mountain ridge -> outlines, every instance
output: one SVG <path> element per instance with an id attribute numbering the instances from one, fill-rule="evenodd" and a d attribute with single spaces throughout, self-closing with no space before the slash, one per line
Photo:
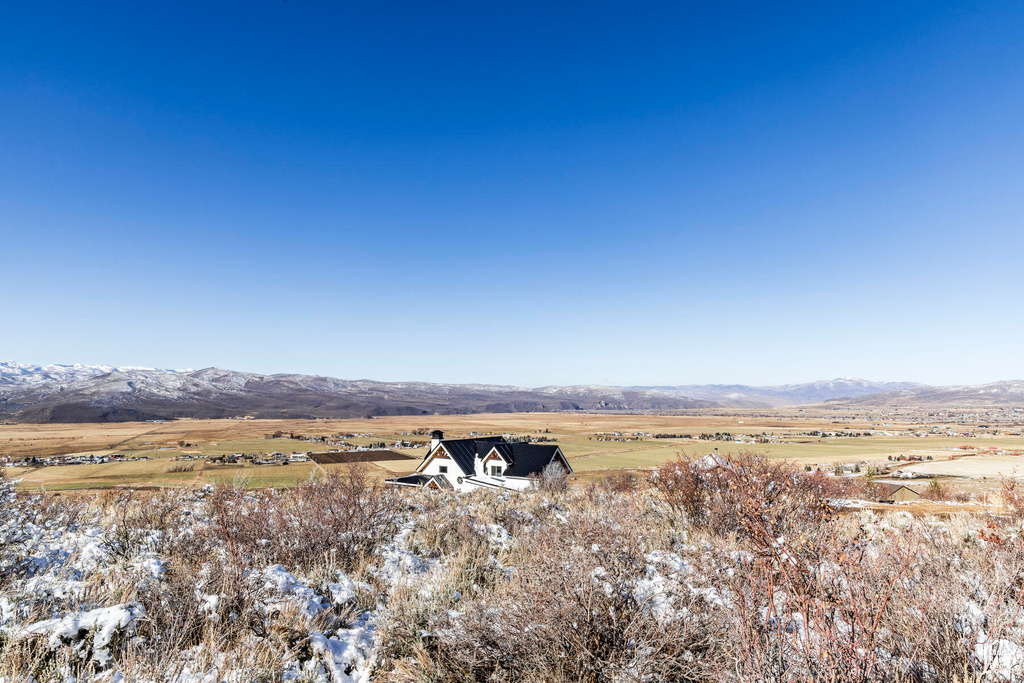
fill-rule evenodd
<path id="1" fill-rule="evenodd" d="M 684 385 L 658 387 L 674 395 L 686 396 L 697 399 L 716 401 L 724 407 L 751 408 L 809 404 L 840 399 L 853 399 L 881 392 L 923 388 L 928 385 L 911 382 L 879 382 L 856 378 L 843 377 L 830 380 L 821 380 L 804 383 L 758 386 L 732 384 Z"/>
<path id="2" fill-rule="evenodd" d="M 663 411 L 715 407 L 714 403 L 658 392 L 609 387 L 598 390 L 587 388 L 537 390 L 506 385 L 381 382 L 370 380 L 347 380 L 311 375 L 285 374 L 265 375 L 213 368 L 178 370 L 107 366 L 35 366 L 10 362 L 0 363 L 0 417 L 26 422 L 115 421 L 193 417 L 215 418 L 248 415 L 259 417 L 359 417 L 373 415 L 574 410 Z"/>
<path id="3" fill-rule="evenodd" d="M 903 389 L 863 396 L 848 400 L 834 401 L 834 403 L 854 407 L 937 407 L 950 408 L 1009 407 L 1024 408 L 1024 380 L 1002 380 L 983 384 L 939 386 L 927 386 L 911 390 Z"/>
<path id="4" fill-rule="evenodd" d="M 23 422 L 79 422 L 166 419 L 178 417 L 217 418 L 251 415 L 259 418 L 348 417 L 495 412 L 591 411 L 648 412 L 740 408 L 763 409 L 824 403 L 862 407 L 893 405 L 981 404 L 1024 405 L 1024 380 L 940 388 L 911 382 L 882 382 L 846 377 L 804 383 L 764 386 L 729 384 L 632 386 L 554 385 L 532 388 L 498 384 L 458 384 L 415 381 L 387 382 L 366 379 L 354 380 L 291 373 L 263 374 L 215 368 L 173 370 L 132 366 L 90 365 L 34 365 L 0 361 L 0 418 Z"/>

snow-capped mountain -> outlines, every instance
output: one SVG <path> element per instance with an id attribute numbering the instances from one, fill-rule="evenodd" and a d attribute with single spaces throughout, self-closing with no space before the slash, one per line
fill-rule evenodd
<path id="1" fill-rule="evenodd" d="M 908 406 L 956 408 L 961 407 L 970 408 L 994 406 L 1003 407 L 1024 407 L 1024 380 L 1012 380 L 973 385 L 958 385 L 939 387 L 922 387 L 892 391 L 864 396 L 848 403 L 866 406 Z"/>
<path id="2" fill-rule="evenodd" d="M 836 401 L 859 405 L 961 403 L 1024 406 L 1024 382 L 1005 382 L 969 387 L 932 387 L 911 383 L 886 383 L 850 378 L 777 386 L 709 385 L 612 387 L 595 385 L 549 386 L 534 389 L 503 385 L 347 380 L 309 375 L 285 374 L 266 375 L 215 368 L 179 370 L 111 366 L 67 365 L 36 365 L 0 362 L 0 418 L 39 422 L 114 421 L 183 417 L 214 418 L 248 415 L 259 417 L 355 417 L 369 415 L 542 411 L 636 411 L 665 412 L 694 409 L 737 408 L 766 408 Z"/>
<path id="3" fill-rule="evenodd" d="M 24 364 L 9 361 L 0 363 L 0 387 L 27 387 L 38 386 L 51 383 L 65 384 L 89 378 L 115 370 L 115 368 L 108 366 L 91 366 L 79 364 L 69 365 L 47 365 L 43 366 Z"/>
<path id="4" fill-rule="evenodd" d="M 150 368 L 127 366 L 85 365 L 81 364 L 63 365 L 34 365 L 8 361 L 0 363 L 0 389 L 26 388 L 53 384 L 60 385 L 68 385 L 93 378 L 107 373 L 136 371 L 151 372 L 184 373 L 191 372 L 191 370 L 161 370 Z"/>
<path id="5" fill-rule="evenodd" d="M 258 417 L 352 417 L 372 415 L 573 410 L 674 410 L 715 407 L 714 403 L 653 391 L 599 387 L 577 388 L 573 391 L 550 388 L 538 390 L 509 386 L 469 384 L 435 384 L 420 382 L 384 382 L 289 374 L 264 375 L 213 368 L 198 370 L 170 370 L 106 366 L 37 366 L 6 362 L 0 378 L 0 417 L 37 422 L 112 421 L 189 417 L 212 418 L 251 415 Z"/>
<path id="6" fill-rule="evenodd" d="M 878 382 L 855 378 L 837 378 L 806 383 L 771 386 L 724 385 L 691 385 L 660 387 L 643 387 L 649 389 L 659 389 L 673 396 L 683 396 L 716 402 L 724 406 L 742 408 L 772 407 L 818 403 L 840 399 L 851 399 L 884 392 L 923 388 L 927 385 L 907 382 Z"/>

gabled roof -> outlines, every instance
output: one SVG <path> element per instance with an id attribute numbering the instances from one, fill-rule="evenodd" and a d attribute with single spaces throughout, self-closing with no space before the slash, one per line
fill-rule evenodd
<path id="1" fill-rule="evenodd" d="M 440 489 L 447 490 L 453 490 L 453 487 L 448 478 L 439 474 L 428 478 L 428 481 L 424 485 L 428 486 L 432 483 L 436 484 Z"/>
<path id="2" fill-rule="evenodd" d="M 506 464 L 511 464 L 513 460 L 512 452 L 509 443 L 505 442 L 486 442 L 482 441 L 477 443 L 477 455 L 482 459 L 486 457 L 493 449 Z"/>
<path id="3" fill-rule="evenodd" d="M 478 443 L 477 454 L 482 458 L 486 457 L 493 449 L 507 465 L 505 476 L 525 477 L 531 474 L 538 474 L 550 463 L 558 449 L 557 445 L 532 444 L 518 442 L 506 443 Z"/>
<path id="4" fill-rule="evenodd" d="M 387 479 L 387 483 L 398 485 L 413 486 L 417 487 L 426 486 L 432 479 L 440 488 L 450 490 L 453 488 L 447 478 L 441 475 L 434 475 L 415 474 L 405 476 Z"/>
<path id="5" fill-rule="evenodd" d="M 901 489 L 906 489 L 916 496 L 920 496 L 920 493 L 914 489 L 904 484 L 880 482 L 875 484 L 879 487 L 878 491 L 881 499 L 888 499 Z"/>
<path id="6" fill-rule="evenodd" d="M 509 445 L 511 451 L 512 463 L 505 473 L 506 476 L 526 477 L 532 474 L 540 474 L 543 470 L 552 460 L 558 450 L 558 445 L 514 443 Z"/>
<path id="7" fill-rule="evenodd" d="M 482 442 L 491 444 L 498 443 L 505 443 L 504 437 L 499 436 L 494 437 L 483 437 L 471 439 L 449 440 L 442 440 L 440 444 L 455 462 L 465 475 L 471 475 L 475 472 L 474 461 L 477 454 L 478 443 Z"/>
<path id="8" fill-rule="evenodd" d="M 476 458 L 485 458 L 492 450 L 497 452 L 506 465 L 505 476 L 526 477 L 532 474 L 540 474 L 555 456 L 559 446 L 546 444 L 510 443 L 500 436 L 491 436 L 468 439 L 442 440 L 440 444 L 466 476 L 474 475 Z M 430 457 L 429 453 L 424 462 Z M 436 447 L 431 454 L 436 452 Z"/>

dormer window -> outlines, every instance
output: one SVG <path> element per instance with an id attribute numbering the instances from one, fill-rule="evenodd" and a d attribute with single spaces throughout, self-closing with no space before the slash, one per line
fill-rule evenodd
<path id="1" fill-rule="evenodd" d="M 491 468 L 491 473 L 490 471 L 492 477 L 502 477 L 502 467 L 499 465 L 492 465 Z"/>

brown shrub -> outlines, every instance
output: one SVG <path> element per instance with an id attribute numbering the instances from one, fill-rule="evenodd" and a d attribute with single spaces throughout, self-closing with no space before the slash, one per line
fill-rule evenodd
<path id="1" fill-rule="evenodd" d="M 740 662 L 743 681 L 826 681 L 863 683 L 886 680 L 890 673 L 889 660 L 879 658 L 883 643 L 894 656 L 902 651 L 885 638 L 882 620 L 915 554 L 911 543 L 897 545 L 881 562 L 874 562 L 864 538 L 844 536 L 827 512 L 808 525 L 807 519 L 770 509 L 770 501 L 755 490 L 760 487 L 754 480 L 740 480 L 737 487 L 748 490 L 741 497 L 743 504 L 742 520 L 753 552 L 748 568 L 731 576 L 729 583 L 735 598 L 734 617 L 739 624 L 734 633 L 744 654 Z"/>
<path id="2" fill-rule="evenodd" d="M 1011 516 L 1017 520 L 1024 520 L 1024 492 L 1018 486 L 1018 481 L 1011 476 L 1000 476 L 1001 485 L 1000 493 L 1005 507 Z"/>
<path id="3" fill-rule="evenodd" d="M 830 500 L 860 498 L 874 499 L 877 486 L 870 477 L 834 476 L 818 470 L 809 473 L 794 471 L 793 483 L 815 499 L 824 500 Z"/>
<path id="4" fill-rule="evenodd" d="M 642 532 L 633 518 L 633 500 L 576 515 L 567 523 L 531 527 L 520 541 L 530 551 L 505 559 L 512 564 L 506 577 L 453 605 L 453 611 L 439 608 L 425 617 L 432 635 L 407 651 L 417 660 L 416 672 L 431 672 L 431 680 L 613 681 L 628 680 L 710 680 L 710 662 L 721 641 L 713 620 L 704 618 L 706 604 L 682 590 L 668 595 L 638 589 L 648 572 Z M 393 660 L 392 680 L 414 680 L 414 673 Z M 659 613 L 656 604 L 672 605 Z"/>
<path id="5" fill-rule="evenodd" d="M 747 452 L 737 455 L 716 456 L 715 461 L 679 457 L 676 461 L 667 463 L 650 475 L 650 484 L 675 513 L 684 513 L 690 524 L 697 528 L 712 528 L 725 532 L 751 533 L 765 524 L 769 529 L 784 526 L 790 516 L 810 521 L 821 519 L 829 514 L 829 501 L 843 491 L 821 473 L 806 475 L 784 461 L 772 461 L 759 454 Z M 751 526 L 754 517 L 760 520 L 760 526 Z"/>
<path id="6" fill-rule="evenodd" d="M 279 563 L 291 568 L 312 566 L 325 558 L 342 569 L 350 569 L 360 564 L 362 558 L 396 533 L 404 505 L 397 491 L 389 487 L 368 484 L 364 470 L 353 466 L 344 475 L 333 471 L 320 478 L 312 478 L 284 491 L 248 491 L 241 487 L 222 485 L 209 497 L 211 543 L 224 547 L 240 566 Z"/>
<path id="7" fill-rule="evenodd" d="M 700 469 L 693 458 L 680 455 L 673 461 L 667 462 L 649 475 L 649 482 L 673 512 L 685 514 L 690 524 L 696 527 L 706 526 L 709 508 L 715 491 L 721 490 L 722 484 L 718 476 Z"/>
<path id="8" fill-rule="evenodd" d="M 606 477 L 602 480 L 603 485 L 609 492 L 617 494 L 624 494 L 635 490 L 641 484 L 641 479 L 636 472 L 628 470 L 621 470 Z"/>
<path id="9" fill-rule="evenodd" d="M 972 499 L 970 494 L 956 488 L 951 485 L 942 483 L 934 478 L 921 493 L 921 497 L 928 500 L 942 501 L 968 502 Z"/>

